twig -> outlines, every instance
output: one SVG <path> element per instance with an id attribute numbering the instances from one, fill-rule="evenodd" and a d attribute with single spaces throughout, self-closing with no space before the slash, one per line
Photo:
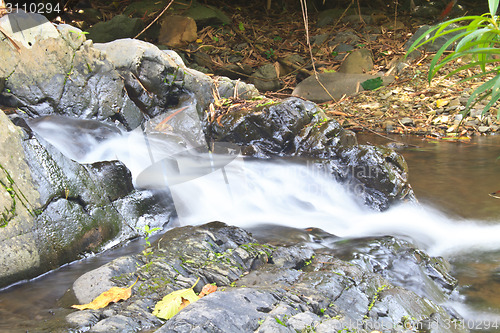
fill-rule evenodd
<path id="1" fill-rule="evenodd" d="M 306 39 L 312 64 L 313 70 L 316 80 L 332 100 L 335 101 L 335 99 L 328 90 L 319 79 L 317 71 L 315 66 L 315 62 L 310 41 L 309 33 L 308 20 L 307 7 L 306 0 L 300 0 L 305 29 L 306 35 Z"/>
<path id="2" fill-rule="evenodd" d="M 165 7 L 157 17 L 149 24 L 138 34 L 132 39 L 136 39 L 143 33 L 163 15 L 170 6 L 171 6 L 174 1 L 175 0 L 171 0 L 169 4 Z"/>

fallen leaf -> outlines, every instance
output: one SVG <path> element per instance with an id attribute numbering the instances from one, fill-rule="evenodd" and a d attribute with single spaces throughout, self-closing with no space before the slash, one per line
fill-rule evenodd
<path id="1" fill-rule="evenodd" d="M 217 286 L 216 285 L 208 284 L 203 287 L 201 293 L 200 291 L 199 298 L 200 298 L 216 291 L 217 290 Z"/>
<path id="2" fill-rule="evenodd" d="M 106 307 L 109 303 L 116 302 L 123 300 L 127 300 L 131 295 L 131 290 L 133 286 L 138 282 L 138 277 L 135 282 L 128 288 L 113 287 L 97 296 L 91 303 L 80 305 L 72 305 L 72 307 L 80 310 L 89 309 L 95 309 L 93 310 L 100 309 Z"/>
<path id="3" fill-rule="evenodd" d="M 447 100 L 442 99 L 438 99 L 437 101 L 436 99 L 436 107 L 439 108 L 440 108 L 449 104 L 449 101 Z"/>
<path id="4" fill-rule="evenodd" d="M 195 284 L 191 288 L 178 290 L 171 293 L 167 295 L 160 301 L 156 304 L 152 314 L 159 318 L 167 320 L 171 318 L 186 306 L 198 300 L 200 298 L 194 292 L 193 288 L 199 282 L 199 277 Z"/>

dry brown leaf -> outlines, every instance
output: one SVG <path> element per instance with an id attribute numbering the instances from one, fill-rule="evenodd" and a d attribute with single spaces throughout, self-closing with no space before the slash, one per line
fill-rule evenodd
<path id="1" fill-rule="evenodd" d="M 131 286 L 127 288 L 113 287 L 97 296 L 91 303 L 80 305 L 72 305 L 72 307 L 80 310 L 89 309 L 95 309 L 93 310 L 100 309 L 106 307 L 109 303 L 116 302 L 123 300 L 127 300 L 131 295 L 131 290 L 133 286 L 138 282 L 138 278 Z"/>
<path id="2" fill-rule="evenodd" d="M 217 290 L 217 286 L 216 285 L 208 284 L 204 286 L 199 294 L 199 296 L 200 298 L 216 291 Z"/>

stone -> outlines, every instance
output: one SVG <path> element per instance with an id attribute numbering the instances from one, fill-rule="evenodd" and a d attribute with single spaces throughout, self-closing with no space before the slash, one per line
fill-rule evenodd
<path id="1" fill-rule="evenodd" d="M 366 49 L 357 49 L 348 55 L 339 67 L 338 72 L 344 73 L 355 74 L 360 74 L 365 73 L 373 69 L 373 63 L 372 56 L 370 51 Z"/>
<path id="2" fill-rule="evenodd" d="M 173 15 L 175 16 L 164 16 L 161 20 L 161 28 L 158 39 L 158 43 L 172 47 L 179 47 L 184 46 L 190 42 L 194 42 L 197 38 L 197 29 L 196 22 L 192 18 L 183 16 Z"/>
<path id="3" fill-rule="evenodd" d="M 149 255 L 140 254 L 117 259 L 84 275 L 101 276 L 112 284 L 129 285 L 138 276 L 142 277 L 129 300 L 112 305 L 109 309 L 96 310 L 82 315 L 69 314 L 67 321 L 94 332 L 100 332 L 118 330 L 127 332 L 156 329 L 155 332 L 288 332 L 307 331 L 314 328 L 319 332 L 330 332 L 344 329 L 358 330 L 362 327 L 388 327 L 402 333 L 406 323 L 401 320 L 406 315 L 415 327 L 417 322 L 438 318 L 444 323 L 452 318 L 446 310 L 430 299 L 424 298 L 413 292 L 397 286 L 373 271 L 376 267 L 363 263 L 364 259 L 340 259 L 334 252 L 342 252 L 346 247 L 337 247 L 332 251 L 327 246 L 318 251 L 306 248 L 315 253 L 315 258 L 306 265 L 292 268 L 277 267 L 273 260 L 278 252 L 299 256 L 291 261 L 299 262 L 302 255 L 294 251 L 288 251 L 286 246 L 272 246 L 260 243 L 241 228 L 231 227 L 219 222 L 214 222 L 195 227 L 189 226 L 169 230 L 152 246 Z M 184 308 L 166 322 L 160 321 L 150 314 L 156 302 L 172 291 L 191 287 L 198 276 L 203 282 L 193 287 L 197 293 L 205 283 L 216 282 L 219 289 Z M 426 256 L 421 250 L 413 254 L 422 256 L 424 261 L 420 264 L 416 255 L 411 263 L 421 268 L 425 281 L 420 281 L 421 274 L 415 276 L 415 285 L 429 284 L 436 275 L 425 267 L 430 267 L 445 260 Z M 407 248 L 398 251 L 397 243 L 392 246 L 383 238 L 364 240 L 370 242 L 379 241 L 379 247 L 370 254 L 387 253 L 389 259 L 397 260 L 407 255 Z M 397 267 L 384 263 L 387 258 L 375 255 L 375 260 L 384 265 L 384 274 L 391 277 L 404 279 Z M 82 293 L 87 289 L 92 295 L 97 293 L 96 286 L 91 284 L 79 287 Z M 115 272 L 103 271 L 110 267 L 114 267 Z M 308 243 L 293 245 L 300 249 Z M 466 330 L 458 328 L 452 332 L 458 333 Z M 355 260 L 362 260 L 361 265 Z"/>
<path id="4" fill-rule="evenodd" d="M 281 87 L 276 71 L 276 69 L 273 64 L 265 64 L 257 69 L 256 71 L 250 78 L 251 83 L 260 91 L 274 91 L 280 89 Z"/>
<path id="5" fill-rule="evenodd" d="M 194 3 L 189 7 L 189 9 L 183 14 L 189 17 L 196 21 L 197 26 L 201 28 L 208 26 L 222 25 L 231 23 L 231 19 L 224 13 L 219 9 L 215 7 L 211 6 L 207 6 Z"/>
<path id="6" fill-rule="evenodd" d="M 485 133 L 489 131 L 490 129 L 490 127 L 488 126 L 478 126 L 478 131 L 481 133 Z"/>
<path id="7" fill-rule="evenodd" d="M 319 84 L 314 76 L 311 76 L 299 83 L 295 88 L 292 93 L 293 96 L 298 96 L 305 99 L 318 103 L 329 101 L 333 99 L 338 101 L 344 96 L 350 96 L 364 90 L 361 85 L 361 83 L 367 80 L 380 77 L 368 74 L 352 74 L 336 72 L 331 73 L 322 73 L 318 74 L 318 78 L 327 89 L 330 95 L 326 92 L 323 87 Z M 393 76 L 383 76 L 382 78 L 384 86 L 390 83 L 395 79 Z"/>
<path id="8" fill-rule="evenodd" d="M 105 22 L 100 22 L 88 29 L 88 39 L 92 40 L 96 43 L 104 43 L 123 38 L 132 38 L 139 34 L 144 27 L 142 20 L 138 18 L 130 18 L 127 16 L 119 14 L 115 16 L 110 20 Z"/>
<path id="9" fill-rule="evenodd" d="M 428 43 L 422 46 L 421 49 L 431 53 L 435 53 L 449 40 L 461 32 L 457 31 L 448 34 L 444 36 L 438 38 L 432 43 Z M 406 42 L 404 46 L 405 50 L 409 50 L 410 46 L 421 36 L 425 34 L 425 33 L 434 26 L 424 25 L 418 29 L 410 39 Z M 450 24 L 444 31 L 448 30 L 458 28 L 457 24 Z M 454 46 L 453 42 L 446 50 L 451 50 Z M 432 37 L 434 35 L 432 34 L 426 37 L 422 42 Z M 408 56 L 412 56 L 413 52 Z"/>
<path id="10" fill-rule="evenodd" d="M 412 119 L 408 117 L 405 117 L 400 119 L 401 123 L 406 126 L 413 126 L 414 124 L 414 123 L 413 119 Z"/>
<path id="11" fill-rule="evenodd" d="M 229 113 L 216 122 L 209 123 L 207 127 L 209 141 L 234 143 L 240 146 L 244 155 L 262 158 L 269 158 L 275 156 L 298 156 L 321 159 L 320 167 L 352 190 L 356 188 L 363 188 L 362 193 L 356 193 L 360 201 L 375 209 L 386 209 L 390 204 L 408 196 L 410 200 L 413 195 L 407 184 L 406 164 L 402 158 L 392 150 L 383 150 L 379 148 L 357 146 L 355 140 L 351 141 L 349 134 L 341 128 L 339 124 L 333 121 L 328 121 L 318 124 L 323 118 L 322 113 L 314 103 L 303 101 L 297 98 L 290 98 L 280 102 L 258 108 Z M 359 168 L 360 172 L 353 172 Z"/>
<path id="12" fill-rule="evenodd" d="M 316 45 L 320 45 L 327 40 L 330 36 L 329 34 L 319 34 L 321 35 L 312 36 L 311 39 L 312 44 Z"/>

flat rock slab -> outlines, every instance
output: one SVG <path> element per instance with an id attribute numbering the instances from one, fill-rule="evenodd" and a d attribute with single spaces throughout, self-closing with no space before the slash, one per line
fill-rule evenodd
<path id="1" fill-rule="evenodd" d="M 317 75 L 323 86 L 329 91 L 330 96 L 318 82 L 315 76 L 311 76 L 299 83 L 292 93 L 293 96 L 297 96 L 317 103 L 320 103 L 333 100 L 332 98 L 338 101 L 344 96 L 350 96 L 364 90 L 360 84 L 367 80 L 379 77 L 379 76 L 367 74 L 352 74 L 336 72 L 331 73 L 322 73 Z M 383 85 L 386 85 L 394 81 L 394 76 L 380 76 L 383 81 Z"/>

